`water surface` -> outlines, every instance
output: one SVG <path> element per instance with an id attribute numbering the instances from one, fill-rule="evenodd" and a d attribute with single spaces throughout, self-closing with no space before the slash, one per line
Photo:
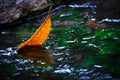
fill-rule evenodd
<path id="1" fill-rule="evenodd" d="M 101 30 L 93 31 L 89 31 L 89 29 L 84 18 L 83 10 L 87 8 L 79 7 L 74 7 L 74 5 L 64 7 L 61 11 L 59 11 L 54 15 L 56 16 L 52 16 L 52 20 L 53 22 L 59 20 L 60 22 L 64 21 L 75 21 L 75 23 L 68 25 L 64 23 L 62 24 L 56 23 L 59 25 L 53 25 L 49 36 L 45 43 L 42 46 L 42 50 L 44 50 L 43 54 L 47 53 L 48 54 L 52 55 L 52 60 L 53 58 L 54 64 L 52 65 L 46 65 L 47 63 L 43 61 L 42 62 L 42 58 L 33 59 L 24 57 L 22 57 L 18 54 L 17 49 L 18 45 L 28 39 L 34 32 L 38 27 L 39 26 L 33 26 L 29 25 L 22 27 L 10 28 L 5 30 L 1 30 L 0 35 L 0 79 L 3 80 L 119 80 L 119 78 L 115 75 L 119 73 L 120 69 L 119 68 L 119 64 L 118 62 L 119 60 L 117 56 L 112 57 L 107 54 L 114 54 L 114 53 L 118 55 L 119 49 L 120 36 L 119 33 L 120 29 L 118 28 L 119 24 L 115 29 L 112 25 L 108 28 Z M 115 61 L 111 61 L 115 58 L 118 59 Z M 103 55 L 106 54 L 108 55 Z"/>

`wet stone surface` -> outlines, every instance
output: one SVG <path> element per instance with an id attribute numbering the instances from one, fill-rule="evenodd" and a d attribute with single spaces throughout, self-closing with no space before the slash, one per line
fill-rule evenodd
<path id="1" fill-rule="evenodd" d="M 42 0 L 0 0 L 0 14 L 1 12 L 0 17 L 0 24 L 7 23 L 11 23 L 13 21 L 17 20 L 17 19 L 28 15 L 29 13 L 34 11 L 46 9 L 47 7 L 53 4 L 52 1 Z"/>

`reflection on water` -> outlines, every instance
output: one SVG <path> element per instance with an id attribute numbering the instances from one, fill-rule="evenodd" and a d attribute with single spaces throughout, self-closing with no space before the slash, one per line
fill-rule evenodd
<path id="1" fill-rule="evenodd" d="M 118 32 L 119 32 L 119 29 L 111 28 L 100 30 L 94 32 L 88 33 L 88 29 L 83 19 L 83 15 L 80 14 L 80 10 L 82 11 L 83 9 L 67 7 L 67 9 L 63 11 L 74 14 L 69 16 L 64 17 L 60 17 L 64 20 L 71 20 L 69 19 L 79 20 L 79 23 L 69 25 L 65 26 L 55 26 L 51 27 L 53 28 L 47 40 L 42 47 L 41 46 L 40 48 L 40 52 L 38 48 L 30 49 L 34 51 L 38 50 L 37 53 L 33 52 L 33 54 L 31 51 L 27 53 L 23 50 L 22 52 L 22 55 L 18 55 L 17 48 L 20 43 L 28 39 L 32 33 L 33 33 L 36 28 L 37 27 L 30 27 L 26 26 L 24 27 L 7 30 L 1 30 L 0 37 L 0 80 L 119 80 L 118 78 L 114 78 L 114 75 L 110 72 L 113 72 L 110 70 L 114 70 L 114 66 L 113 64 L 120 64 L 116 62 L 112 62 L 112 59 L 107 56 L 108 55 L 102 56 L 97 53 L 103 54 L 108 53 L 116 53 L 120 51 L 116 49 L 116 45 L 118 48 L 120 36 Z M 50 65 L 46 65 L 46 62 L 51 62 L 52 58 L 54 61 L 54 65 L 48 64 Z M 60 15 L 59 13 L 57 17 L 52 19 L 59 19 Z M 107 65 L 109 66 L 108 68 L 106 63 L 112 63 L 112 66 L 113 65 L 111 69 L 111 64 Z M 30 53 L 29 57 L 24 56 L 27 55 L 28 54 Z M 119 70 L 116 66 L 115 71 Z M 52 57 L 48 56 L 52 54 Z M 41 48 L 44 47 L 45 48 L 47 49 L 45 49 Z M 26 50 L 26 46 L 25 49 Z M 23 53 L 24 52 L 25 55 Z"/>
<path id="2" fill-rule="evenodd" d="M 92 2 L 87 2 L 85 3 L 80 5 L 80 4 L 69 5 L 70 7 L 75 8 L 96 8 L 96 4 L 95 6 Z"/>
<path id="3" fill-rule="evenodd" d="M 24 46 L 24 47 L 18 50 L 18 54 L 22 55 L 22 56 L 27 58 L 27 56 L 29 60 L 29 58 L 34 60 L 34 64 L 36 60 L 37 63 L 49 65 L 52 64 L 54 64 L 52 58 L 52 57 L 49 52 L 44 49 L 40 46 Z"/>
<path id="4" fill-rule="evenodd" d="M 118 22 L 116 23 L 120 22 L 120 19 L 112 19 L 107 18 L 100 20 L 103 22 Z"/>

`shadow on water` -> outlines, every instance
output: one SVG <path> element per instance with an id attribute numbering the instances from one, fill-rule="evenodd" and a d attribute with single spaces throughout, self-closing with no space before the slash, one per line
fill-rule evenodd
<path id="1" fill-rule="evenodd" d="M 29 38 L 36 29 L 38 27 L 34 27 L 30 25 L 28 26 L 21 27 L 17 27 L 13 29 L 5 30 L 1 30 L 0 37 L 0 80 L 119 80 L 119 78 L 116 78 L 116 74 L 119 75 L 120 69 L 119 70 L 120 65 L 119 63 L 120 59 L 116 56 L 114 55 L 119 55 L 119 50 L 120 38 L 119 31 L 120 31 L 119 27 L 109 26 L 108 28 L 94 31 L 90 31 L 87 25 L 86 24 L 86 20 L 83 19 L 84 14 L 82 13 L 86 7 L 85 8 L 81 7 L 74 8 L 75 5 L 68 5 L 70 6 L 66 6 L 60 11 L 56 12 L 55 16 L 51 18 L 53 22 L 57 20 L 57 25 L 53 25 L 52 28 L 51 32 L 47 40 L 42 46 L 43 47 L 37 47 L 29 48 L 29 50 L 28 51 L 28 46 L 25 47 L 23 51 L 18 52 L 23 54 L 22 55 L 18 55 L 17 48 L 20 43 L 23 42 Z M 74 24 L 71 24 L 67 25 L 67 21 L 69 21 Z M 27 48 L 28 52 L 29 53 L 24 52 Z M 37 49 L 37 52 L 32 53 L 32 51 L 36 51 Z M 31 54 L 28 58 L 27 54 Z M 53 64 L 48 64 L 52 62 L 53 60 Z M 113 59 L 117 59 L 114 62 Z"/>

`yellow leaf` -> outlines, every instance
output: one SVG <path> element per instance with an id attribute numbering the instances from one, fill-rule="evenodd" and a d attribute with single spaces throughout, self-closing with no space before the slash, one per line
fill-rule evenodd
<path id="1" fill-rule="evenodd" d="M 32 37 L 28 39 L 28 40 L 24 42 L 19 45 L 18 50 L 26 46 L 35 46 L 42 45 L 44 43 L 48 36 L 50 32 L 51 26 L 51 20 L 50 15 L 50 11 L 49 11 L 47 16 L 45 20 L 41 25 L 32 36 Z"/>
<path id="2" fill-rule="evenodd" d="M 42 45 L 44 43 L 48 36 L 50 32 L 51 26 L 50 11 L 50 9 L 48 13 L 48 14 L 45 20 L 42 24 L 28 40 L 22 43 L 18 46 L 18 53 L 22 55 L 22 57 L 26 57 L 30 59 L 37 60 L 35 59 L 40 59 L 42 61 L 46 63 L 46 65 L 49 64 L 53 64 L 53 62 L 52 58 L 48 52 L 43 49 L 40 45 Z"/>

